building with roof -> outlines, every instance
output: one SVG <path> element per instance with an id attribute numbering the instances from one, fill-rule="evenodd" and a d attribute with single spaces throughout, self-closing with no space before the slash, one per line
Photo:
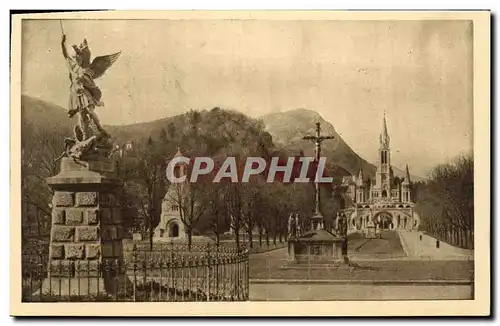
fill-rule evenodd
<path id="1" fill-rule="evenodd" d="M 160 221 L 154 232 L 153 240 L 160 242 L 177 242 L 184 243 L 188 241 L 188 235 L 186 232 L 186 228 L 181 216 L 181 204 L 187 205 L 183 202 L 190 190 L 189 183 L 189 179 L 186 177 L 184 182 L 178 183 L 170 183 L 162 202 Z M 215 241 L 207 236 L 199 234 L 195 226 L 192 230 L 192 235 L 191 237 L 192 243 L 212 243 Z M 174 166 L 173 173 L 176 178 L 180 178 L 188 175 L 188 163 L 180 162 Z M 186 157 L 178 147 L 177 151 L 173 158 L 182 157 Z"/>
<path id="2" fill-rule="evenodd" d="M 178 184 L 170 184 L 162 202 L 162 209 L 160 221 L 154 232 L 154 238 L 161 239 L 161 238 L 171 240 L 186 240 L 187 236 L 182 219 L 179 205 L 180 201 L 179 198 L 185 190 L 186 192 L 187 190 L 186 182 Z M 178 178 L 187 175 L 187 165 L 181 161 L 175 167 L 173 173 Z M 174 157 L 180 157 L 184 156 L 180 150 L 179 147 Z"/>

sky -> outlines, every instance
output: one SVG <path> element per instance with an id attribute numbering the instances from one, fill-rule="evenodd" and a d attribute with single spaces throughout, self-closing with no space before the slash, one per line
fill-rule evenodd
<path id="1" fill-rule="evenodd" d="M 117 125 L 149 121 L 181 113 L 191 109 L 209 109 L 216 106 L 237 110 L 253 117 L 300 108 L 314 110 L 331 123 L 351 148 L 368 161 L 375 162 L 378 156 L 378 140 L 385 111 L 391 141 L 392 163 L 399 167 L 409 164 L 411 173 L 425 176 L 434 165 L 446 162 L 459 154 L 472 149 L 473 133 L 472 23 L 468 21 L 332 21 L 224 20 L 63 20 L 68 46 L 81 43 L 86 37 L 93 57 L 122 51 L 120 58 L 96 83 L 101 88 L 105 105 L 97 111 L 103 123 Z M 25 20 L 23 24 L 22 57 L 22 92 L 67 108 L 69 83 L 67 69 L 60 50 L 61 25 L 59 20 Z"/>

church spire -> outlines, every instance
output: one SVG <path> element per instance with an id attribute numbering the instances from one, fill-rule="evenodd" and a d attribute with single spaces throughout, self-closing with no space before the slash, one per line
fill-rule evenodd
<path id="1" fill-rule="evenodd" d="M 184 155 L 181 151 L 180 146 L 177 146 L 177 151 L 175 155 L 174 154 L 174 158 L 177 157 L 183 157 Z"/>
<path id="2" fill-rule="evenodd" d="M 380 144 L 382 148 L 389 148 L 390 138 L 388 134 L 387 128 L 386 117 L 385 111 L 384 110 L 383 125 L 382 132 L 380 135 Z"/>
<path id="3" fill-rule="evenodd" d="M 405 177 L 404 182 L 408 184 L 411 182 L 410 179 L 410 175 L 409 171 L 408 164 L 406 164 L 405 171 Z"/>
<path id="4" fill-rule="evenodd" d="M 357 182 L 358 186 L 362 186 L 364 181 L 363 171 L 361 167 L 358 174 Z"/>

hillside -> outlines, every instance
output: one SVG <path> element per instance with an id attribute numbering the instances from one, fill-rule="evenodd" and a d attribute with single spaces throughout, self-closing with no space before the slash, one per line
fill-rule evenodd
<path id="1" fill-rule="evenodd" d="M 71 136 L 73 124 L 77 121 L 69 119 L 64 108 L 26 95 L 22 95 L 21 100 L 21 118 L 22 130 L 25 130 L 26 125 L 30 125 L 37 130 L 44 129 L 50 130 L 52 133 L 64 135 L 63 137 Z"/>
<path id="2" fill-rule="evenodd" d="M 375 165 L 369 163 L 355 153 L 336 131 L 332 125 L 326 121 L 317 113 L 311 110 L 299 109 L 264 116 L 260 119 L 264 125 L 265 133 L 250 135 L 239 133 L 243 129 L 248 129 L 248 117 L 238 112 L 215 108 L 209 111 L 200 111 L 200 123 L 198 128 L 203 138 L 205 148 L 214 155 L 221 149 L 222 144 L 233 143 L 240 143 L 244 146 L 249 146 L 249 138 L 258 137 L 267 149 L 265 154 L 283 157 L 290 155 L 299 156 L 301 152 L 309 156 L 314 156 L 314 145 L 309 141 L 301 139 L 305 135 L 315 135 L 315 122 L 320 121 L 323 135 L 334 136 L 334 139 L 323 142 L 323 153 L 327 158 L 328 175 L 337 177 L 350 174 L 356 174 L 361 167 L 367 175 L 374 176 L 376 169 Z M 163 133 L 168 134 L 168 138 L 176 140 L 177 144 L 168 144 L 169 149 L 180 145 L 186 148 L 192 145 L 188 136 L 189 132 L 191 115 L 187 113 L 152 121 L 122 126 L 104 126 L 112 134 L 114 142 L 120 144 L 131 140 L 137 143 L 145 141 L 148 137 L 157 138 Z M 62 139 L 72 135 L 72 128 L 77 118 L 69 119 L 64 108 L 23 94 L 21 103 L 22 111 L 21 116 L 23 127 L 23 138 L 29 141 L 30 137 L 39 133 L 33 134 L 31 130 L 43 129 L 45 135 L 48 131 L 52 137 Z M 404 176 L 404 170 L 393 167 L 396 176 Z M 411 175 L 412 181 L 425 181 L 422 177 Z"/>
<path id="3" fill-rule="evenodd" d="M 321 133 L 326 136 L 334 136 L 333 140 L 327 140 L 322 143 L 322 155 L 327 156 L 327 162 L 334 164 L 345 170 L 350 174 L 357 174 L 361 168 L 369 175 L 374 175 L 376 171 L 376 167 L 363 159 L 352 150 L 335 130 L 333 126 L 322 118 L 319 114 L 314 111 L 303 109 L 297 109 L 284 112 L 270 114 L 262 117 L 267 130 L 273 137 L 274 142 L 280 144 L 285 148 L 295 151 L 303 151 L 305 155 L 314 156 L 314 146 L 310 141 L 301 139 L 306 135 L 315 135 L 315 122 L 321 122 Z"/>

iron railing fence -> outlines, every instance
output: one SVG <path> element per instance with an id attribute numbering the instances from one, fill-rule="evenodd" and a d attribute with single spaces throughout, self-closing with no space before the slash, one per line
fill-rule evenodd
<path id="1" fill-rule="evenodd" d="M 149 251 L 144 248 L 139 249 L 134 245 L 131 251 L 125 253 L 125 259 L 103 259 L 99 262 L 81 261 L 54 260 L 49 264 L 49 254 L 45 251 L 23 253 L 22 263 L 23 275 L 22 302 L 71 301 L 178 301 L 248 301 L 249 291 L 249 251 L 245 248 L 238 250 L 221 246 L 184 246 L 178 245 Z"/>

